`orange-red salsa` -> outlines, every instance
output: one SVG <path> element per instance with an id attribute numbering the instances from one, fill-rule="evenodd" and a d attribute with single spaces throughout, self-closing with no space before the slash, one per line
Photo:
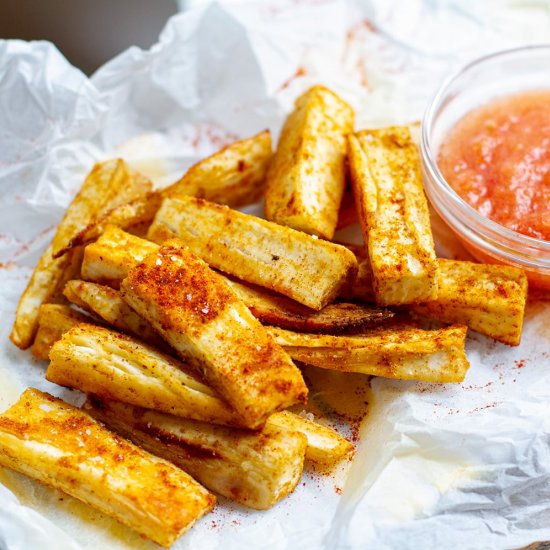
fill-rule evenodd
<path id="1" fill-rule="evenodd" d="M 474 110 L 461 119 L 450 132 L 439 151 L 438 164 L 444 177 L 463 199 L 485 216 L 515 231 L 533 237 L 550 241 L 550 91 L 533 91 L 497 99 L 486 105 Z"/>

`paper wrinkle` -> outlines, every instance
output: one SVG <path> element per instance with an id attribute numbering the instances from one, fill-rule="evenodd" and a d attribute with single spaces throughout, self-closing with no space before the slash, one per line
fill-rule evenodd
<path id="1" fill-rule="evenodd" d="M 0 309 L 0 408 L 10 405 L 25 386 L 35 386 L 77 404 L 83 399 L 79 393 L 57 387 L 44 379 L 44 364 L 9 344 L 8 337 L 17 301 L 34 266 L 71 199 L 95 161 L 120 155 L 161 187 L 177 180 L 191 164 L 238 138 L 269 128 L 276 139 L 295 98 L 312 84 L 323 83 L 342 95 L 357 111 L 357 129 L 419 120 L 429 98 L 445 75 L 465 62 L 494 49 L 547 41 L 550 25 L 548 3 L 507 2 L 430 2 L 419 0 L 401 3 L 379 1 L 284 2 L 214 4 L 172 17 L 150 51 L 130 48 L 98 70 L 90 79 L 69 64 L 51 43 L 0 41 Z M 362 423 L 356 457 L 326 478 L 308 469 L 294 494 L 269 512 L 254 512 L 220 498 L 220 505 L 174 545 L 175 549 L 291 548 L 318 549 L 516 548 L 550 537 L 550 368 L 548 303 L 532 301 L 528 307 L 522 346 L 513 349 L 471 332 L 466 349 L 472 366 L 463 384 L 443 385 L 372 379 L 368 418 Z M 24 548 L 155 548 L 132 532 L 70 498 L 60 503 L 57 493 L 28 480 L 13 489 L 20 502 L 0 484 L 0 546 L 9 550 Z M 466 254 L 443 223 L 434 216 L 434 231 L 439 254 L 463 259 Z M 358 240 L 358 226 L 341 234 Z M 261 204 L 245 210 L 261 215 Z"/>

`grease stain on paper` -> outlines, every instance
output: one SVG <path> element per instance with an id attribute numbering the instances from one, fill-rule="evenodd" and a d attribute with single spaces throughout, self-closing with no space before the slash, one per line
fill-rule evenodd
<path id="1" fill-rule="evenodd" d="M 18 399 L 23 389 L 20 385 L 17 384 L 13 377 L 6 369 L 0 368 L 0 412 L 4 411 L 15 403 Z"/>

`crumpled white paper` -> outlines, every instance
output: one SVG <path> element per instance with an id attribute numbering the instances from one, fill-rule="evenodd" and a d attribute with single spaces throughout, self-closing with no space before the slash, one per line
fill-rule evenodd
<path id="1" fill-rule="evenodd" d="M 12 346 L 8 340 L 17 300 L 64 210 L 95 161 L 121 155 L 161 185 L 174 181 L 193 162 L 235 139 L 269 127 L 276 136 L 295 96 L 316 82 L 330 86 L 353 104 L 357 113 L 357 128 L 418 120 L 442 77 L 465 61 L 495 49 L 548 41 L 550 34 L 550 3 L 489 1 L 295 1 L 213 5 L 173 17 L 150 52 L 132 48 L 105 65 L 90 79 L 69 64 L 51 44 L 0 40 L 0 310 L 0 410 L 16 400 L 21 390 L 31 385 L 78 403 L 79 394 L 44 381 L 44 365 Z M 293 495 L 269 512 L 253 512 L 224 501 L 176 544 L 175 549 L 398 548 L 516 548 L 550 537 L 550 306 L 533 300 L 528 307 L 523 344 L 511 349 L 472 332 L 466 348 L 472 366 L 464 384 L 444 386 L 373 379 L 369 399 L 369 415 L 360 428 L 357 457 L 326 478 L 309 471 Z M 75 500 L 7 470 L 0 473 L 0 549 L 155 548 L 153 544 Z M 441 253 L 461 254 L 452 236 L 438 225 L 435 236 Z M 361 376 L 348 377 L 352 393 Z"/>

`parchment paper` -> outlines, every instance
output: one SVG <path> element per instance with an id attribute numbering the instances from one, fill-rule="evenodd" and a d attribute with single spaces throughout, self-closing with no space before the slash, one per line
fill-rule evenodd
<path id="1" fill-rule="evenodd" d="M 66 207 L 95 161 L 121 155 L 161 186 L 174 181 L 193 162 L 235 139 L 270 127 L 275 137 L 296 96 L 315 82 L 328 85 L 352 103 L 357 113 L 357 128 L 418 120 L 442 77 L 466 61 L 495 49 L 550 40 L 549 2 L 333 1 L 311 1 L 214 4 L 173 17 L 150 52 L 131 48 L 101 68 L 90 80 L 68 63 L 51 43 L 41 42 L 0 41 L 0 344 L 0 410 L 14 402 L 25 386 L 35 386 L 78 404 L 79 394 L 44 381 L 44 365 L 8 342 L 16 304 L 34 265 Z M 373 379 L 369 389 L 365 377 L 318 374 L 321 390 L 314 400 L 329 412 L 344 401 L 369 402 L 367 418 L 359 425 L 337 424 L 358 442 L 357 456 L 327 477 L 309 470 L 293 495 L 269 512 L 252 512 L 221 499 L 218 508 L 175 544 L 175 549 L 442 548 L 517 548 L 537 540 L 550 540 L 550 306 L 532 299 L 528 307 L 522 346 L 510 349 L 472 332 L 466 346 L 472 367 L 461 385 L 437 385 Z M 0 548 L 7 549 L 155 548 L 153 544 L 69 497 L 6 470 L 0 472 Z M 439 253 L 458 257 L 463 252 L 440 222 L 435 225 Z M 345 233 L 357 239 L 357 227 Z"/>

